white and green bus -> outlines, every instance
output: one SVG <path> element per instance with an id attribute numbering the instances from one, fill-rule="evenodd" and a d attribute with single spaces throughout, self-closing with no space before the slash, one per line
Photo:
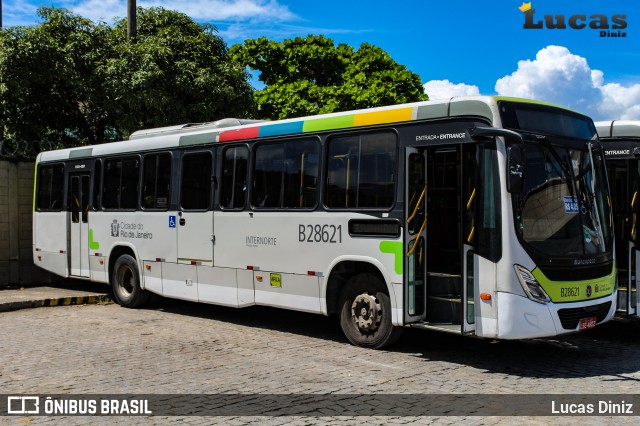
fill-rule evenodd
<path id="1" fill-rule="evenodd" d="M 617 258 L 619 289 L 617 306 L 620 314 L 630 316 L 637 316 L 640 299 L 638 292 L 638 267 L 640 263 L 640 236 L 637 231 L 637 221 L 640 210 L 640 121 L 609 120 L 595 123 L 600 140 L 604 149 L 609 179 L 612 200 L 615 234 L 615 247 Z"/>
<path id="2" fill-rule="evenodd" d="M 344 333 L 353 344 L 379 349 L 395 341 L 404 325 L 493 338 L 516 339 L 558 335 L 591 328 L 614 316 L 617 289 L 610 202 L 603 154 L 593 122 L 587 117 L 553 105 L 503 97 L 470 97 L 401 105 L 270 122 L 231 119 L 135 132 L 128 141 L 40 153 L 37 159 L 34 202 L 33 247 L 35 264 L 58 275 L 112 284 L 116 301 L 124 307 L 142 307 L 152 293 L 172 298 L 236 307 L 264 305 L 339 317 Z"/>

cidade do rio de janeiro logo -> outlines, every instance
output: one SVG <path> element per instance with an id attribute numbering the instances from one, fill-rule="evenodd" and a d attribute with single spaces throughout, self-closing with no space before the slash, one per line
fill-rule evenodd
<path id="1" fill-rule="evenodd" d="M 610 15 L 595 13 L 596 14 L 577 13 L 569 16 L 562 14 L 536 14 L 536 10 L 532 6 L 532 2 L 524 3 L 517 8 L 524 14 L 524 21 L 523 28 L 539 30 L 545 29 L 550 30 L 574 30 L 585 31 L 585 33 L 597 34 L 600 38 L 624 38 L 628 36 L 626 30 L 628 25 L 626 14 L 618 14 Z"/>

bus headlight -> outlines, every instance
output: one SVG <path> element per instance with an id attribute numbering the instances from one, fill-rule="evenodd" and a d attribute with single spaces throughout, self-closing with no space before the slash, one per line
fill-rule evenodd
<path id="1" fill-rule="evenodd" d="M 529 270 L 515 263 L 514 267 L 520 283 L 525 292 L 530 299 L 538 303 L 545 304 L 549 302 L 550 298 Z"/>

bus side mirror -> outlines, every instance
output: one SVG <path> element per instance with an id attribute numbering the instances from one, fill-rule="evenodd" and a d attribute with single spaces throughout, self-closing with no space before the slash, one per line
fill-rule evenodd
<path id="1" fill-rule="evenodd" d="M 519 193 L 523 191 L 524 177 L 524 164 L 523 160 L 524 148 L 521 144 L 510 146 L 507 151 L 507 190 L 511 193 Z"/>

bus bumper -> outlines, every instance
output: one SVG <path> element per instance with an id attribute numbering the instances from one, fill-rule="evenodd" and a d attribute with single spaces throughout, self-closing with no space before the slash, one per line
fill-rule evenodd
<path id="1" fill-rule="evenodd" d="M 521 339 L 553 336 L 581 331 L 581 326 L 592 325 L 593 321 L 587 321 L 592 318 L 597 318 L 597 324 L 603 323 L 611 319 L 615 314 L 617 295 L 617 289 L 613 294 L 587 302 L 583 301 L 570 303 L 554 303 L 542 304 L 534 302 L 525 297 L 509 293 L 498 293 L 498 338 L 505 339 Z"/>

